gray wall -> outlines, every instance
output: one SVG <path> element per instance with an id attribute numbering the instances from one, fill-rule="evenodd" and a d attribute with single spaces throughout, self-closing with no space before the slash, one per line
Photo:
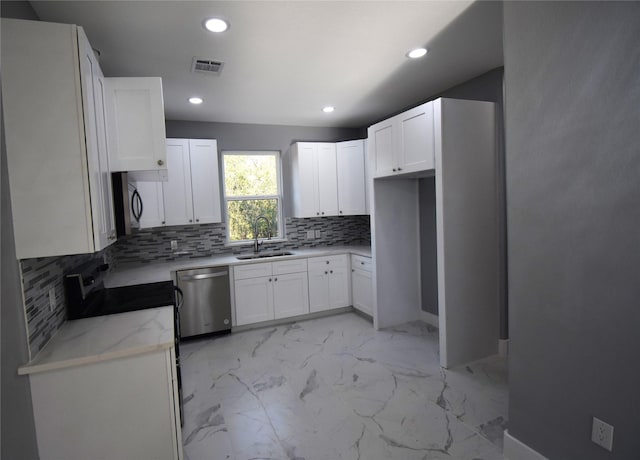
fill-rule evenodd
<path id="1" fill-rule="evenodd" d="M 423 311 L 436 315 L 438 315 L 438 290 L 437 267 L 437 245 L 436 222 L 436 202 L 435 177 L 421 178 L 418 182 L 419 204 L 420 246 L 421 280 L 421 307 Z"/>
<path id="2" fill-rule="evenodd" d="M 509 433 L 552 460 L 639 459 L 640 447 L 640 222 L 640 2 L 506 2 L 504 13 L 505 48 L 506 126 L 510 332 L 510 376 Z M 593 415 L 615 426 L 613 453 L 608 452 L 589 441 Z"/>
<path id="3" fill-rule="evenodd" d="M 0 458 L 5 459 L 19 459 L 29 460 L 38 458 L 30 391 L 27 377 L 18 377 L 17 368 L 28 361 L 27 339 L 18 263 L 15 250 L 7 169 L 4 124 L 0 110 L 1 182 L 1 283 L 0 317 L 1 357 L 1 449 Z M 36 14 L 27 2 L 13 2 L 1 1 L 0 6 L 0 16 L 27 19 L 38 19 Z"/>

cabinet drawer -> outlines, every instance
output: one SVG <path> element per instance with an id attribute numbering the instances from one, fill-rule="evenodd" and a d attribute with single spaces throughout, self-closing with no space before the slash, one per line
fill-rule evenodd
<path id="1" fill-rule="evenodd" d="M 308 259 L 308 271 L 316 270 L 320 270 L 328 268 L 347 268 L 347 255 L 333 255 L 335 256 L 314 257 Z"/>
<path id="2" fill-rule="evenodd" d="M 351 257 L 351 263 L 352 269 L 360 269 L 368 272 L 372 272 L 372 265 L 371 258 L 352 254 Z"/>
<path id="3" fill-rule="evenodd" d="M 266 263 L 256 263 L 237 266 L 234 267 L 234 276 L 235 280 L 247 279 L 260 277 L 264 276 L 268 276 L 272 274 L 272 264 L 268 262 Z"/>
<path id="4" fill-rule="evenodd" d="M 283 260 L 285 261 L 272 262 L 272 275 L 278 275 L 292 273 L 307 272 L 307 259 L 303 259 Z"/>

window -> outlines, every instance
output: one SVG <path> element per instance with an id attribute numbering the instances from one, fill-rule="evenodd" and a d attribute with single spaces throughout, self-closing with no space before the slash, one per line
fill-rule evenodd
<path id="1" fill-rule="evenodd" d="M 281 211 L 281 201 L 280 157 L 279 152 L 268 151 L 264 152 L 251 152 L 229 151 L 223 153 L 224 186 L 227 226 L 227 238 L 229 242 L 240 242 L 254 240 L 254 226 L 258 217 L 263 216 L 267 218 L 269 223 L 262 219 L 258 221 L 258 237 L 263 238 L 282 238 Z"/>

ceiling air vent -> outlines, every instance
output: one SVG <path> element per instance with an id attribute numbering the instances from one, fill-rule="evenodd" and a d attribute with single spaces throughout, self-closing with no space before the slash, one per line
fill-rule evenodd
<path id="1" fill-rule="evenodd" d="M 220 61 L 211 60 L 194 57 L 192 65 L 192 72 L 202 73 L 212 75 L 220 75 L 224 63 Z"/>

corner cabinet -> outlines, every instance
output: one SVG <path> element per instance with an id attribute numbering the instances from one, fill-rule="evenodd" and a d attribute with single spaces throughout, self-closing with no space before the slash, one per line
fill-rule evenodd
<path id="1" fill-rule="evenodd" d="M 136 172 L 129 173 L 130 182 L 134 185 L 141 197 L 143 204 L 143 212 L 139 223 L 141 228 L 160 226 L 214 223 L 222 221 L 217 141 L 213 139 L 166 139 L 166 149 L 168 180 L 164 182 L 149 182 L 140 178 Z"/>
<path id="2" fill-rule="evenodd" d="M 107 78 L 106 82 L 109 95 L 107 109 L 110 145 L 110 158 L 113 171 L 166 170 L 165 125 L 162 84 L 161 77 L 130 78 Z"/>
<path id="3" fill-rule="evenodd" d="M 363 215 L 367 213 L 365 181 L 365 166 L 364 139 L 334 143 L 314 142 L 298 142 L 291 146 L 291 157 L 293 217 L 322 217 L 344 215 Z"/>
<path id="4" fill-rule="evenodd" d="M 348 268 L 348 256 L 346 255 L 340 255 L 308 258 L 309 298 L 309 304 L 310 312 L 315 312 L 348 306 L 351 304 L 350 299 L 350 278 Z"/>
<path id="5" fill-rule="evenodd" d="M 18 259 L 97 252 L 116 240 L 113 212 L 105 107 L 107 98 L 104 77 L 82 28 L 72 25 L 8 19 L 2 19 L 2 87 L 6 146 L 16 248 Z"/>
<path id="6" fill-rule="evenodd" d="M 419 106 L 371 126 L 368 130 L 368 136 L 373 156 L 373 165 L 374 177 L 387 177 L 395 175 L 433 170 L 435 166 L 435 147 L 433 102 L 428 102 Z"/>
<path id="7" fill-rule="evenodd" d="M 352 304 L 354 308 L 371 316 L 373 315 L 373 293 L 372 268 L 371 258 L 352 254 L 351 257 L 351 273 L 352 295 Z"/>

